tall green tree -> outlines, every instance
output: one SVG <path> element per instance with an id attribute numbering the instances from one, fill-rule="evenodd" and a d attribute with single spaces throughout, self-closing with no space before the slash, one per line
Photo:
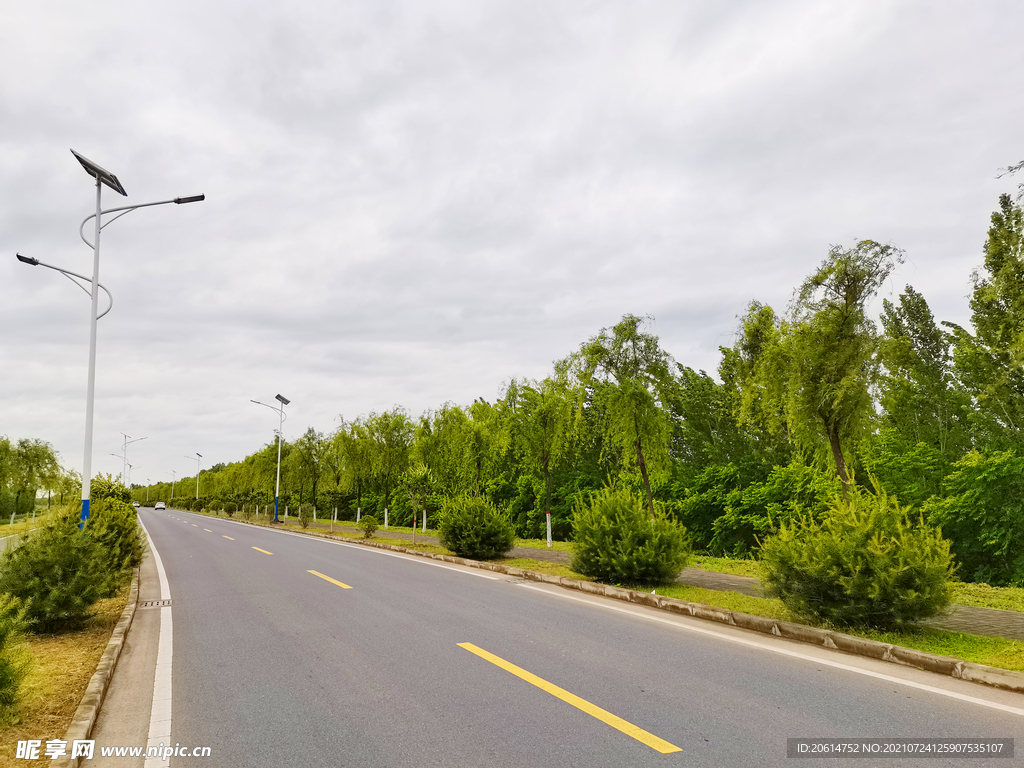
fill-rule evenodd
<path id="1" fill-rule="evenodd" d="M 834 247 L 818 269 L 805 280 L 796 293 L 787 319 L 776 324 L 770 309 L 754 303 L 744 320 L 738 348 L 744 363 L 741 373 L 741 412 L 746 419 L 764 418 L 777 429 L 785 428 L 800 448 L 829 455 L 847 496 L 851 482 L 846 456 L 867 432 L 874 412 L 871 390 L 877 376 L 878 335 L 865 307 L 903 256 L 901 250 L 866 239 L 849 249 Z"/>
<path id="2" fill-rule="evenodd" d="M 434 486 L 443 496 L 454 497 L 468 490 L 473 483 L 473 467 L 467 460 L 471 455 L 469 444 L 471 426 L 469 418 L 460 406 L 447 402 L 437 410 L 422 415 L 416 428 L 413 451 L 415 459 L 428 468 Z"/>
<path id="3" fill-rule="evenodd" d="M 317 432 L 313 427 L 309 427 L 302 437 L 297 440 L 294 447 L 300 470 L 310 483 L 312 502 L 315 506 L 318 496 L 318 490 L 327 467 L 327 455 L 328 451 L 327 442 L 322 433 Z"/>
<path id="4" fill-rule="evenodd" d="M 340 457 L 342 472 L 341 487 L 355 493 L 357 506 L 362 508 L 362 496 L 373 476 L 373 459 L 371 442 L 363 419 L 359 418 L 353 421 L 347 421 L 343 418 L 339 427 L 333 438 L 335 451 Z"/>
<path id="5" fill-rule="evenodd" d="M 373 478 L 383 493 L 385 509 L 389 506 L 391 493 L 408 467 L 414 431 L 414 427 L 403 408 L 397 406 L 391 410 L 378 414 L 372 412 L 365 422 L 365 433 L 368 441 L 370 464 Z"/>
<path id="6" fill-rule="evenodd" d="M 606 450 L 617 452 L 627 466 L 635 465 L 643 480 L 649 514 L 654 515 L 650 478 L 650 471 L 664 468 L 668 464 L 669 419 L 666 407 L 673 385 L 670 356 L 661 348 L 657 337 L 641 330 L 645 319 L 627 313 L 612 329 L 606 328 L 586 343 L 573 355 L 557 364 L 558 373 L 570 374 L 579 384 L 581 395 L 591 398 L 591 404 L 603 413 L 602 431 Z"/>
<path id="7" fill-rule="evenodd" d="M 879 382 L 880 403 L 884 411 L 884 423 L 893 429 L 905 446 L 909 447 L 922 443 L 937 450 L 949 461 L 955 461 L 970 449 L 970 434 L 967 424 L 970 400 L 955 381 L 952 351 L 953 337 L 938 326 L 924 297 L 908 285 L 896 304 L 884 299 L 881 320 L 884 332 L 881 342 L 882 373 Z"/>
<path id="8" fill-rule="evenodd" d="M 563 383 L 547 377 L 542 383 L 511 380 L 503 402 L 509 415 L 510 434 L 516 455 L 529 471 L 540 474 L 543 479 L 545 488 L 545 514 L 547 542 L 550 547 L 552 540 L 551 517 L 552 471 L 566 453 L 572 414 L 572 404 L 570 395 Z"/>
<path id="9" fill-rule="evenodd" d="M 1024 435 L 1024 210 L 1005 193 L 999 200 L 999 210 L 993 213 L 984 250 L 984 264 L 972 275 L 974 288 L 971 300 L 973 334 L 956 324 L 947 323 L 955 335 L 954 357 L 958 377 L 974 401 L 976 427 L 983 447 L 1010 448 L 1020 444 Z"/>

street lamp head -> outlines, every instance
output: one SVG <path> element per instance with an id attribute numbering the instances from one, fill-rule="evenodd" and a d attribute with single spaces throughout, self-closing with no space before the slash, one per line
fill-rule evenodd
<path id="1" fill-rule="evenodd" d="M 193 195 L 195 196 L 182 197 L 174 198 L 173 202 L 176 204 L 183 204 L 204 201 L 205 199 L 205 194 Z"/>
<path id="2" fill-rule="evenodd" d="M 33 257 L 29 257 L 23 256 L 19 253 L 17 253 L 16 256 L 18 260 L 24 263 L 34 266 L 38 265 L 39 261 Z"/>
<path id="3" fill-rule="evenodd" d="M 290 400 L 286 398 L 279 394 L 276 394 L 276 399 L 282 403 L 284 405 L 290 404 Z"/>
<path id="4" fill-rule="evenodd" d="M 199 454 L 197 451 L 196 455 L 200 458 L 202 458 L 202 454 Z"/>
<path id="5" fill-rule="evenodd" d="M 82 165 L 88 174 L 124 197 L 128 195 L 116 176 L 95 163 L 86 158 L 72 149 L 71 152 Z"/>

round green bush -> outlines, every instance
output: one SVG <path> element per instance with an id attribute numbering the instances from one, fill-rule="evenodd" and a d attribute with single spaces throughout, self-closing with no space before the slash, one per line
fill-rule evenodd
<path id="1" fill-rule="evenodd" d="M 363 530 L 363 536 L 367 539 L 371 538 L 380 525 L 374 515 L 363 515 L 357 525 Z"/>
<path id="2" fill-rule="evenodd" d="M 439 538 L 443 545 L 460 557 L 483 560 L 501 557 L 513 547 L 515 539 L 514 528 L 506 516 L 497 510 L 493 504 L 484 498 L 475 496 L 463 496 L 447 499 L 440 513 L 437 526 Z"/>
<path id="3" fill-rule="evenodd" d="M 838 497 L 821 521 L 807 519 L 782 526 L 778 534 L 765 542 L 761 550 L 762 580 L 770 597 L 778 597 L 794 614 L 847 627 L 899 628 L 940 613 L 950 603 L 949 582 L 955 570 L 949 542 L 942 538 L 940 531 L 921 520 L 913 525 L 908 516 L 909 507 L 903 507 L 876 485 L 876 494 L 855 490 L 848 502 Z"/>
<path id="4" fill-rule="evenodd" d="M 641 499 L 624 489 L 606 488 L 590 496 L 589 502 L 578 501 L 574 513 L 574 552 L 571 564 L 572 570 L 604 582 L 643 585 L 670 584 L 686 565 L 690 554 L 690 546 L 685 527 L 668 517 L 663 508 L 656 504 L 653 517 Z"/>

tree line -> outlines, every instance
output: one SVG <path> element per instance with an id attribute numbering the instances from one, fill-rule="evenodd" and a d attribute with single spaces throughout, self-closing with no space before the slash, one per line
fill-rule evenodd
<path id="1" fill-rule="evenodd" d="M 40 492 L 55 494 L 61 504 L 66 498 L 72 500 L 81 487 L 81 479 L 77 475 L 62 468 L 57 455 L 51 445 L 39 439 L 24 438 L 13 441 L 5 436 L 0 436 L 0 520 L 15 514 L 21 515 L 32 512 L 35 507 L 36 499 Z"/>
<path id="2" fill-rule="evenodd" d="M 695 548 L 714 553 L 750 555 L 785 522 L 820 516 L 835 498 L 876 485 L 950 538 L 962 578 L 998 584 L 1024 583 L 1024 257 L 1024 213 L 1018 202 L 1004 194 L 991 218 L 980 265 L 971 273 L 970 326 L 936 320 L 924 296 L 909 285 L 897 298 L 884 300 L 877 323 L 867 309 L 904 257 L 898 248 L 868 240 L 833 249 L 797 288 L 784 311 L 752 300 L 741 318 L 734 345 L 722 348 L 716 378 L 675 361 L 648 329 L 647 319 L 629 314 L 557 362 L 544 380 L 511 379 L 491 402 L 481 397 L 467 405 L 448 403 L 415 417 L 401 407 L 348 419 L 327 434 L 312 428 L 282 446 L 282 505 L 314 504 L 324 512 L 338 508 L 340 519 L 388 510 L 392 524 L 409 525 L 416 508 L 435 514 L 449 498 L 481 495 L 506 513 L 521 537 L 540 538 L 549 519 L 554 538 L 570 539 L 573 508 L 597 490 L 610 486 L 632 490 L 653 513 L 656 500 L 687 528 Z M 202 471 L 200 505 L 272 504 L 278 448 L 273 441 L 243 460 Z M 170 500 L 170 482 L 149 486 L 150 500 Z M 178 498 L 193 496 L 194 477 L 179 480 Z M 135 498 L 143 501 L 147 488 L 135 487 Z"/>

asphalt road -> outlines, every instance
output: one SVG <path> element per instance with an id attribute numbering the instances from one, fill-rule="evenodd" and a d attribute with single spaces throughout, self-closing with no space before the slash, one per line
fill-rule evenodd
<path id="1" fill-rule="evenodd" d="M 173 615 L 173 743 L 212 748 L 211 758 L 171 758 L 172 766 L 649 766 L 746 766 L 793 765 L 786 755 L 786 737 L 1011 737 L 1024 749 L 1024 697 L 573 592 L 357 546 L 337 544 L 175 511 L 143 511 L 142 517 L 166 571 Z M 152 687 L 159 611 L 140 610 L 132 641 L 140 680 Z M 98 745 L 119 727 L 124 734 L 144 733 L 151 713 L 136 702 L 119 710 L 113 687 Z M 1017 765 L 1024 759 L 925 760 L 889 758 L 809 760 L 834 766 Z M 124 757 L 97 765 L 142 765 Z M 120 686 L 138 699 L 141 683 L 124 684 Z"/>

